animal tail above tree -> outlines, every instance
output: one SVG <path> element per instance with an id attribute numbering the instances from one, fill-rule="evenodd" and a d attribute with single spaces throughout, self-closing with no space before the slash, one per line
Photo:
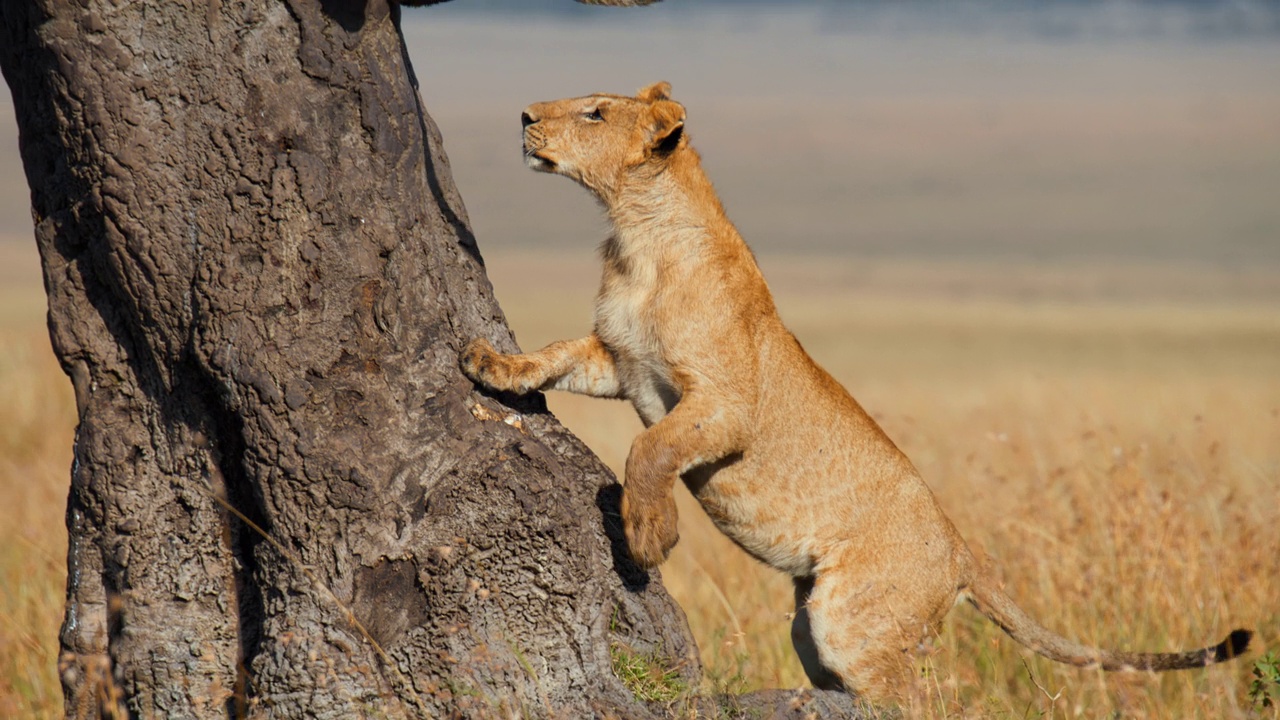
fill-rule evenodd
<path id="1" fill-rule="evenodd" d="M 1213 646 L 1182 652 L 1129 652 L 1091 647 L 1068 639 L 1047 629 L 1018 606 L 990 573 L 978 573 L 964 594 L 981 613 L 999 626 L 1014 639 L 1035 652 L 1055 661 L 1082 667 L 1098 667 L 1107 671 L 1164 671 L 1205 667 L 1240 656 L 1247 650 L 1253 633 L 1246 629 L 1234 629 L 1224 640 Z"/>

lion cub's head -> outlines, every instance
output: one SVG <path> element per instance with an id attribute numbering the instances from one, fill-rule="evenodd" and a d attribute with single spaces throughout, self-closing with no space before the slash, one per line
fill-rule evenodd
<path id="1" fill-rule="evenodd" d="M 575 180 L 606 200 L 628 171 L 663 163 L 684 144 L 683 130 L 685 111 L 682 105 L 669 99 L 670 84 L 659 82 L 640 90 L 635 97 L 601 94 L 532 104 L 522 112 L 525 162 L 535 170 L 560 174 Z"/>

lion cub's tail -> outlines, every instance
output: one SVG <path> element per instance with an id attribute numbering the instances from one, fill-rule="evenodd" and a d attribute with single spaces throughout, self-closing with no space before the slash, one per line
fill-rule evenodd
<path id="1" fill-rule="evenodd" d="M 988 573 L 980 572 L 966 592 L 968 599 L 979 611 L 998 625 L 1015 640 L 1038 653 L 1056 661 L 1083 667 L 1099 667 L 1108 671 L 1160 671 L 1203 667 L 1237 657 L 1246 651 L 1253 633 L 1245 629 L 1236 629 L 1225 639 L 1216 645 L 1191 651 L 1172 653 L 1147 653 L 1118 651 L 1089 647 L 1067 639 L 1045 628 L 1019 608 Z"/>

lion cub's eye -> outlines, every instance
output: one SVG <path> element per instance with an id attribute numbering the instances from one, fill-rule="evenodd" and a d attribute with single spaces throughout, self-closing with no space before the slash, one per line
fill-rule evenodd
<path id="1" fill-rule="evenodd" d="M 583 116 L 588 120 L 594 122 L 600 122 L 604 119 L 600 109 L 597 107 L 583 113 Z"/>

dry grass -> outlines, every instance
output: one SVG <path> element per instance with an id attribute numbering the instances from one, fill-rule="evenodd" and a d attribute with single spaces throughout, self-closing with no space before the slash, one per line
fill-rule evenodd
<path id="1" fill-rule="evenodd" d="M 936 268 L 885 267 L 841 288 L 839 262 L 809 263 L 764 259 L 784 316 L 811 353 L 847 385 L 917 465 L 965 536 L 999 561 L 1010 592 L 1049 627 L 1086 642 L 1136 649 L 1171 650 L 1216 642 L 1235 626 L 1256 628 L 1255 652 L 1243 661 L 1205 672 L 1121 675 L 1069 668 L 1040 659 L 1022 649 L 967 606 L 954 611 L 927 658 L 918 714 L 934 717 L 1250 718 L 1247 694 L 1252 659 L 1280 643 L 1280 360 L 1280 316 L 1274 301 L 1242 300 L 1224 286 L 1193 299 L 1170 299 L 1164 282 L 1137 295 L 1164 298 L 1153 304 L 1127 291 L 1123 303 L 1056 302 L 1054 296 L 1086 297 L 1069 286 L 1015 303 L 1044 279 L 1023 273 L 989 285 L 983 297 L 956 300 L 953 282 L 916 282 L 912 298 L 893 293 L 893 285 L 946 274 Z M 665 583 L 686 610 L 712 683 L 734 690 L 801 685 L 806 681 L 789 643 L 792 591 L 788 579 L 750 559 L 717 531 L 681 488 L 682 539 L 663 571 Z M 512 325 L 526 348 L 586 330 L 595 273 L 584 252 L 554 271 L 534 257 L 493 257 L 489 268 Z M 618 472 L 639 425 L 627 405 L 554 393 L 551 408 Z M 1213 279 L 1169 270 L 1165 282 L 1211 283 Z M 1101 275 L 1082 268 L 1080 283 L 1093 283 Z"/>
<path id="2" fill-rule="evenodd" d="M 1280 343 L 1280 312 L 1252 286 L 1245 299 L 1222 296 L 1219 302 L 1171 298 L 1092 304 L 1077 297 L 1070 305 L 997 288 L 969 300 L 926 290 L 946 272 L 879 268 L 878 281 L 848 281 L 831 267 L 765 259 L 785 317 L 812 353 L 847 384 L 920 468 L 965 536 L 999 560 L 1012 595 L 1050 627 L 1084 641 L 1158 651 L 1212 642 L 1239 625 L 1258 629 L 1257 650 L 1280 646 Z M 25 275 L 5 275 L 0 302 L 0 619 L 0 717 L 47 716 L 62 712 L 55 667 L 65 570 L 64 506 L 75 412 L 68 385 L 49 355 L 38 287 Z M 938 717 L 1250 718 L 1246 693 L 1253 654 L 1224 668 L 1159 676 L 1115 675 L 1065 668 L 1031 656 L 968 608 L 958 608 L 926 658 L 920 712 Z M 791 589 L 787 579 L 748 558 L 715 531 L 687 494 L 681 495 L 682 541 L 664 570 L 665 582 L 687 611 L 713 685 L 734 690 L 805 684 L 788 638 Z M 529 257 L 491 257 L 491 275 L 522 343 L 528 347 L 585 330 L 596 272 L 586 252 L 558 266 Z M 556 394 L 550 404 L 613 468 L 620 468 L 639 424 L 625 405 Z M 911 298 L 892 292 L 915 277 Z"/>
<path id="3" fill-rule="evenodd" d="M 75 417 L 74 402 L 68 381 L 54 362 L 43 322 L 44 303 L 37 272 L 18 273 L 19 268 L 30 269 L 34 260 L 27 252 L 18 253 L 0 240 L 0 419 L 0 543 L 0 717 L 42 717 L 62 714 L 62 697 L 56 671 L 58 652 L 57 633 L 61 622 L 65 580 L 66 537 L 64 518 Z"/>

